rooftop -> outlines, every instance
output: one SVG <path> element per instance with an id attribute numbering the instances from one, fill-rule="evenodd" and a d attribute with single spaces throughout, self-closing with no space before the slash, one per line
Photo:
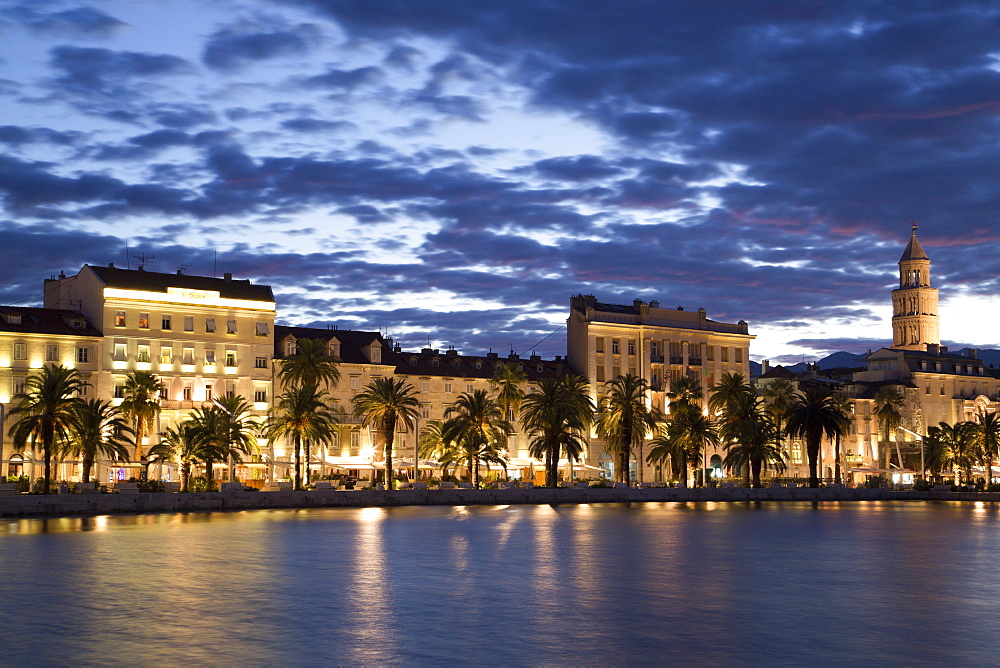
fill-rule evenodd
<path id="1" fill-rule="evenodd" d="M 223 278 L 187 275 L 179 273 L 162 273 L 143 270 L 122 269 L 112 266 L 100 266 L 84 265 L 93 271 L 106 287 L 166 293 L 168 288 L 185 288 L 194 290 L 217 291 L 222 298 L 269 302 L 274 302 L 274 298 L 270 285 L 252 285 L 249 279 L 232 279 L 229 273 Z"/>

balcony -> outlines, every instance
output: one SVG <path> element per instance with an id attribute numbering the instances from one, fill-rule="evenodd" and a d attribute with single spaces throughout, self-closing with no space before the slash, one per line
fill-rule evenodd
<path id="1" fill-rule="evenodd" d="M 671 355 L 669 359 L 671 364 L 683 364 L 683 356 L 677 356 Z"/>
<path id="2" fill-rule="evenodd" d="M 702 363 L 702 359 L 699 357 L 689 357 L 688 364 L 691 366 L 700 366 Z"/>
<path id="3" fill-rule="evenodd" d="M 650 353 L 650 363 L 664 363 L 664 355 L 655 353 Z"/>

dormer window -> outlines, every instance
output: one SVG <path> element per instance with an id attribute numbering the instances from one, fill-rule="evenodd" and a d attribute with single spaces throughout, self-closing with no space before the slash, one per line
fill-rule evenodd
<path id="1" fill-rule="evenodd" d="M 8 323 L 12 325 L 21 325 L 21 316 L 13 314 L 8 314 L 6 318 Z"/>
<path id="2" fill-rule="evenodd" d="M 475 364 L 475 367 L 478 371 L 478 369 L 482 369 L 482 362 L 477 360 Z"/>
<path id="3" fill-rule="evenodd" d="M 376 364 L 381 363 L 381 347 L 374 345 L 371 348 L 371 362 Z"/>
<path id="4" fill-rule="evenodd" d="M 438 359 L 433 359 L 431 362 L 431 366 L 436 368 L 440 366 L 440 360 Z"/>
<path id="5" fill-rule="evenodd" d="M 340 358 L 341 349 L 341 345 L 339 342 L 331 341 L 328 346 L 328 354 L 333 357 Z"/>
<path id="6" fill-rule="evenodd" d="M 289 356 L 296 354 L 297 346 L 295 339 L 291 339 L 286 341 L 285 346 L 285 354 Z"/>
<path id="7" fill-rule="evenodd" d="M 410 357 L 409 360 L 409 364 L 412 366 L 416 366 L 417 364 L 417 358 L 415 357 Z"/>

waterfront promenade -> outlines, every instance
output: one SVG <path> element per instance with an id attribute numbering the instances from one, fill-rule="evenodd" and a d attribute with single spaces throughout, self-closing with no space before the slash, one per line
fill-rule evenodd
<path id="1" fill-rule="evenodd" d="M 183 493 L 89 494 L 0 496 L 0 517 L 87 515 L 131 513 L 220 511 L 300 508 L 421 506 L 444 505 L 456 506 L 481 505 L 676 502 L 754 502 L 808 501 L 821 502 L 935 500 L 1000 502 L 1000 493 L 928 491 L 897 491 L 886 489 L 812 488 L 751 488 L 585 488 L 381 490 L 333 490 L 252 492 L 244 491 Z"/>

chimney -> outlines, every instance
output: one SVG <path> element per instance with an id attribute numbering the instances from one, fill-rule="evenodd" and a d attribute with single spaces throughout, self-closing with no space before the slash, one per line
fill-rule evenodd
<path id="1" fill-rule="evenodd" d="M 658 300 L 654 300 L 650 301 L 650 308 L 658 309 L 660 306 L 660 304 Z"/>
<path id="2" fill-rule="evenodd" d="M 978 349 L 973 348 L 969 348 L 967 353 L 970 358 L 974 359 L 978 359 Z"/>
<path id="3" fill-rule="evenodd" d="M 114 268 L 114 263 L 109 261 L 108 268 Z"/>
<path id="4" fill-rule="evenodd" d="M 224 280 L 229 281 L 233 280 L 232 279 L 232 273 L 227 272 L 225 273 L 224 274 Z"/>
<path id="5" fill-rule="evenodd" d="M 942 352 L 940 344 L 927 344 L 927 352 L 928 352 L 934 355 L 938 355 Z"/>
<path id="6" fill-rule="evenodd" d="M 770 365 L 769 361 L 768 359 L 764 359 L 761 364 L 762 366 L 762 373 L 766 373 L 769 371 Z"/>

